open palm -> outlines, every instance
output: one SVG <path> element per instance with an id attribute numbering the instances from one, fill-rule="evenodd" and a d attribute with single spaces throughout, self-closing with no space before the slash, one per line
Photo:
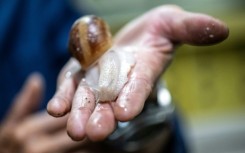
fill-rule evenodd
<path id="1" fill-rule="evenodd" d="M 154 9 L 134 20 L 124 27 L 115 37 L 115 46 L 134 46 L 138 49 L 136 53 L 136 64 L 130 73 L 128 81 L 121 91 L 115 102 L 105 103 L 97 103 L 93 93 L 89 87 L 83 84 L 82 77 L 84 76 L 80 73 L 69 77 L 65 77 L 68 73 L 80 67 L 78 63 L 73 57 L 66 65 L 61 72 L 58 81 L 58 87 L 54 96 L 50 101 L 47 108 L 50 114 L 57 117 L 63 116 L 69 112 L 69 118 L 67 124 L 67 129 L 69 136 L 75 140 L 81 140 L 87 136 L 92 140 L 96 141 L 104 139 L 113 132 L 117 121 L 127 121 L 133 118 L 140 113 L 143 108 L 145 101 L 152 89 L 156 81 L 168 66 L 174 55 L 174 48 L 178 45 L 184 43 L 194 45 L 211 45 L 223 41 L 228 35 L 228 28 L 222 22 L 207 15 L 187 12 L 176 6 L 165 5 Z"/>

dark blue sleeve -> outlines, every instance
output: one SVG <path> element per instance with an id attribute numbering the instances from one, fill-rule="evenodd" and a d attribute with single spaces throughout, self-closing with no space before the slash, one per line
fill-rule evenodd
<path id="1" fill-rule="evenodd" d="M 72 10 L 68 1 L 64 0 L 1 0 L 0 3 L 0 117 L 2 118 L 8 109 L 14 96 L 20 89 L 28 75 L 33 72 L 40 72 L 44 77 L 46 81 L 46 86 L 45 97 L 40 107 L 41 108 L 45 108 L 47 102 L 55 92 L 56 80 L 58 73 L 69 57 L 69 53 L 67 51 L 67 41 L 70 28 L 75 19 L 82 15 Z"/>

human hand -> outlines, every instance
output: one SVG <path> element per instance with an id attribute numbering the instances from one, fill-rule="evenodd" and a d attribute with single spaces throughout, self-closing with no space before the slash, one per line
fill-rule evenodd
<path id="1" fill-rule="evenodd" d="M 67 134 L 65 126 L 67 121 L 67 116 L 58 119 L 53 117 L 46 113 L 46 111 L 33 114 L 39 104 L 42 97 L 43 89 L 43 82 L 40 76 L 35 74 L 29 78 L 21 91 L 15 98 L 12 106 L 8 114 L 3 122 L 0 126 L 0 152 L 3 153 L 56 153 L 54 152 L 64 153 L 79 146 L 84 146 L 86 143 L 86 141 L 80 142 L 73 142 Z"/>
<path id="2" fill-rule="evenodd" d="M 57 117 L 62 116 L 70 112 L 67 124 L 67 129 L 70 136 L 75 140 L 81 140 L 87 136 L 92 140 L 101 140 L 107 137 L 114 129 L 117 121 L 126 121 L 131 119 L 140 113 L 144 105 L 146 99 L 151 91 L 154 84 L 158 78 L 166 69 L 173 58 L 174 52 L 174 48 L 178 45 L 184 43 L 194 45 L 210 45 L 221 42 L 228 37 L 228 28 L 222 22 L 207 15 L 187 12 L 176 6 L 165 5 L 154 9 L 134 20 L 124 27 L 115 37 L 114 42 L 116 47 L 125 46 L 135 46 L 140 49 L 135 53 L 136 59 L 136 63 L 134 67 L 130 72 L 129 79 L 119 94 L 118 98 L 114 102 L 100 103 L 95 103 L 95 97 L 89 87 L 81 85 L 82 83 L 81 79 L 83 75 L 78 73 L 67 78 L 64 76 L 79 67 L 77 60 L 71 59 L 64 68 L 59 76 L 58 87 L 56 93 L 49 103 L 47 109 L 50 114 Z"/>

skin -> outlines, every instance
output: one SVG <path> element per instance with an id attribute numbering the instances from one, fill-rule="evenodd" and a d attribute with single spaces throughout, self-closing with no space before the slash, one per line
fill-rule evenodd
<path id="1" fill-rule="evenodd" d="M 130 45 L 140 48 L 136 54 L 136 64 L 129 76 L 129 80 L 120 93 L 116 101 L 108 103 L 95 103 L 95 97 L 90 87 L 83 83 L 84 72 L 78 72 L 80 65 L 75 59 L 71 58 L 61 72 L 58 78 L 57 90 L 54 96 L 50 101 L 47 107 L 49 114 L 58 118 L 52 117 L 45 112 L 34 113 L 39 104 L 43 91 L 43 84 L 42 77 L 37 74 L 31 75 L 23 88 L 15 98 L 12 106 L 4 121 L 0 124 L 0 153 L 57 153 L 90 153 L 99 151 L 103 152 L 97 143 L 91 143 L 89 140 L 97 141 L 102 140 L 112 133 L 115 127 L 116 121 L 126 121 L 131 119 L 141 112 L 144 105 L 145 101 L 152 89 L 156 80 L 167 68 L 174 56 L 174 48 L 179 45 L 184 43 L 194 45 L 210 45 L 221 42 L 228 37 L 228 28 L 220 21 L 209 16 L 201 14 L 187 12 L 176 6 L 165 5 L 154 9 L 134 20 L 128 24 L 115 36 L 114 45 L 118 47 Z M 67 131 L 72 140 L 83 140 L 78 142 L 72 141 L 67 135 Z"/>
<path id="2" fill-rule="evenodd" d="M 202 14 L 187 12 L 176 6 L 166 5 L 151 10 L 138 18 L 127 24 L 114 38 L 114 45 L 118 47 L 123 46 L 135 46 L 140 48 L 136 53 L 136 63 L 129 76 L 129 80 L 119 94 L 118 98 L 113 102 L 95 104 L 94 97 L 89 87 L 83 85 L 83 81 L 80 81 L 84 75 L 77 73 L 68 77 L 63 77 L 66 73 L 79 68 L 79 64 L 72 58 L 62 70 L 59 77 L 59 82 L 56 93 L 50 101 L 47 107 L 49 114 L 56 117 L 60 117 L 70 113 L 67 123 L 67 130 L 70 137 L 74 140 L 82 140 L 86 137 L 94 141 L 99 141 L 105 139 L 108 135 L 112 133 L 115 127 L 116 121 L 127 121 L 133 118 L 141 112 L 145 101 L 152 89 L 156 80 L 167 68 L 174 56 L 174 51 L 175 47 L 181 44 L 199 45 L 200 46 L 216 44 L 227 38 L 229 31 L 225 24 L 215 18 Z M 88 97 L 90 102 L 82 98 L 85 94 Z"/>
<path id="3" fill-rule="evenodd" d="M 86 140 L 79 142 L 75 142 L 70 139 L 67 134 L 65 127 L 67 119 L 67 116 L 58 119 L 50 116 L 46 111 L 35 113 L 34 112 L 40 103 L 43 95 L 43 91 L 44 85 L 42 77 L 38 74 L 32 74 L 27 80 L 21 91 L 19 93 L 14 99 L 13 104 L 8 113 L 5 119 L 1 124 L 0 129 L 0 152 L 3 153 L 56 153 L 65 153 L 69 151 L 69 149 L 78 147 L 79 146 L 84 145 L 88 142 Z"/>
<path id="4" fill-rule="evenodd" d="M 96 143 L 92 142 L 87 139 L 77 142 L 73 141 L 67 134 L 66 129 L 67 115 L 58 119 L 51 116 L 45 111 L 39 112 L 34 113 L 41 101 L 43 94 L 44 83 L 40 74 L 32 74 L 27 80 L 22 89 L 19 93 L 14 99 L 13 104 L 8 113 L 4 121 L 0 125 L 0 153 L 93 153 L 104 152 L 123 153 L 116 149 L 109 148 L 101 143 Z M 156 146 L 155 141 L 159 142 L 163 142 L 166 138 L 164 133 L 153 139 Z M 144 147 L 144 151 L 140 151 L 136 153 L 144 153 L 153 152 L 153 150 L 148 146 L 152 145 L 150 144 Z M 159 150 L 162 145 L 157 145 L 160 147 L 154 147 L 154 150 Z"/>

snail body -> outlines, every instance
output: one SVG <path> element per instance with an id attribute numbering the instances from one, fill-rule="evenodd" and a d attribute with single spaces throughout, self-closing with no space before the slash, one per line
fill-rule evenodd
<path id="1" fill-rule="evenodd" d="M 70 34 L 69 43 L 69 50 L 74 57 L 80 62 L 82 69 L 86 71 L 85 79 L 89 85 L 94 87 L 98 93 L 98 101 L 103 102 L 114 101 L 117 97 L 125 84 L 128 80 L 128 75 L 135 63 L 134 57 L 132 53 L 133 49 L 129 47 L 113 48 L 112 45 L 112 39 L 110 31 L 108 26 L 101 18 L 91 15 L 90 16 L 86 16 L 79 19 L 73 24 Z M 95 78 L 96 75 L 99 78 Z"/>
<path id="2" fill-rule="evenodd" d="M 107 53 L 100 59 L 98 64 L 100 73 L 98 85 L 100 102 L 101 101 L 111 101 L 115 100 L 122 89 L 127 82 L 128 80 L 128 75 L 135 63 L 135 61 L 134 57 L 132 53 L 132 48 L 128 47 L 124 47 L 126 48 L 118 48 Z"/>

